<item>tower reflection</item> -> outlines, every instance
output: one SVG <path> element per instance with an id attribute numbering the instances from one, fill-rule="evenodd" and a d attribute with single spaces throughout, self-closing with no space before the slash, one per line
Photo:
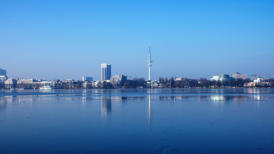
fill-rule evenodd
<path id="1" fill-rule="evenodd" d="M 148 125 L 150 129 L 151 126 L 151 94 L 149 89 L 148 98 L 148 112 L 147 110 L 148 114 Z"/>
<path id="2" fill-rule="evenodd" d="M 105 117 L 111 114 L 112 104 L 111 98 L 110 96 L 108 97 L 102 96 L 101 101 L 101 116 L 104 117 Z"/>

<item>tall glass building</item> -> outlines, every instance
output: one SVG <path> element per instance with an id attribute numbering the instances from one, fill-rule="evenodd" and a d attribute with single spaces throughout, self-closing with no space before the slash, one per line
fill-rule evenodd
<path id="1" fill-rule="evenodd" d="M 102 81 L 109 80 L 110 80 L 111 76 L 111 66 L 112 65 L 108 64 L 103 63 L 102 65 L 101 63 L 101 79 Z"/>
<path id="2" fill-rule="evenodd" d="M 0 75 L 2 76 L 6 76 L 6 70 L 0 68 Z"/>

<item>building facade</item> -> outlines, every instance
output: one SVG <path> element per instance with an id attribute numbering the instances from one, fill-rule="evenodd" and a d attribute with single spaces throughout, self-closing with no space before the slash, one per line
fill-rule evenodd
<path id="1" fill-rule="evenodd" d="M 232 77 L 235 79 L 239 80 L 240 79 L 244 80 L 247 79 L 247 75 L 243 74 L 241 74 L 237 72 L 237 73 L 232 74 Z"/>
<path id="2" fill-rule="evenodd" d="M 111 66 L 112 65 L 108 64 L 103 63 L 102 65 L 101 63 L 101 81 L 110 80 L 111 78 Z"/>
<path id="3" fill-rule="evenodd" d="M 127 80 L 127 76 L 123 75 L 116 75 L 112 77 L 111 78 L 111 83 L 115 89 L 116 88 L 123 86 L 123 85 L 126 81 Z"/>
<path id="4" fill-rule="evenodd" d="M 6 74 L 6 70 L 0 68 L 0 76 L 8 76 Z"/>
<path id="5" fill-rule="evenodd" d="M 9 89 L 12 88 L 16 88 L 17 80 L 15 79 L 10 78 L 6 80 L 5 83 L 5 88 Z"/>
<path id="6" fill-rule="evenodd" d="M 88 76 L 83 76 L 82 79 L 83 83 L 85 81 L 92 82 L 93 80 L 93 78 Z"/>
<path id="7" fill-rule="evenodd" d="M 232 76 L 231 78 L 230 76 L 226 74 L 222 74 L 220 75 L 216 75 L 211 77 L 210 80 L 210 81 L 223 82 L 228 82 L 232 80 Z"/>
<path id="8" fill-rule="evenodd" d="M 0 68 L 0 82 L 5 82 L 3 81 L 7 80 L 6 70 Z"/>

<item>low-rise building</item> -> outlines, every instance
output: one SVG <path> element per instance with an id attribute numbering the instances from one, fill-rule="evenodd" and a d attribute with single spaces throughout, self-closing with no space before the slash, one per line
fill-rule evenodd
<path id="1" fill-rule="evenodd" d="M 85 81 L 82 83 L 82 88 L 87 89 L 93 88 L 94 86 L 93 87 L 94 83 L 95 82 Z"/>
<path id="2" fill-rule="evenodd" d="M 36 79 L 20 79 L 18 80 L 17 81 L 17 88 L 32 89 L 38 89 L 40 86 L 40 84 L 38 80 Z"/>
<path id="3" fill-rule="evenodd" d="M 92 82 L 93 80 L 93 78 L 88 76 L 83 76 L 82 79 L 83 83 L 85 81 Z"/>
<path id="4" fill-rule="evenodd" d="M 8 79 L 4 82 L 5 84 L 5 88 L 7 89 L 16 88 L 17 82 L 17 80 L 15 79 L 10 78 Z"/>
<path id="5" fill-rule="evenodd" d="M 184 79 L 180 77 L 178 77 L 174 79 L 176 80 L 174 81 L 182 81 Z"/>
<path id="6" fill-rule="evenodd" d="M 216 75 L 211 77 L 210 80 L 210 81 L 223 82 L 228 82 L 232 80 L 232 76 L 231 78 L 230 76 L 226 74 L 222 74 L 220 75 Z"/>
<path id="7" fill-rule="evenodd" d="M 264 82 L 264 79 L 262 78 L 255 78 L 253 81 L 254 84 L 260 84 Z"/>
<path id="8" fill-rule="evenodd" d="M 233 74 L 232 73 L 232 78 L 237 79 L 235 80 L 243 79 L 241 80 L 246 80 L 247 79 L 247 75 L 243 74 L 241 74 L 238 72 Z"/>
<path id="9" fill-rule="evenodd" d="M 62 80 L 62 88 L 67 89 L 73 89 L 74 87 L 74 80 L 72 79 L 65 79 L 67 80 Z"/>
<path id="10" fill-rule="evenodd" d="M 3 75 L 0 75 L 0 82 L 3 82 L 1 83 L 5 82 L 6 79 L 7 81 L 7 77 Z"/>
<path id="11" fill-rule="evenodd" d="M 112 77 L 111 78 L 110 83 L 112 84 L 114 88 L 118 88 L 123 86 L 123 85 L 127 79 L 127 76 L 123 75 L 116 75 Z"/>
<path id="12" fill-rule="evenodd" d="M 159 88 L 160 84 L 161 83 L 157 80 L 153 80 L 155 81 L 151 81 L 151 88 Z"/>
<path id="13" fill-rule="evenodd" d="M 94 88 L 98 88 L 101 82 L 99 81 L 94 81 L 96 82 L 92 82 L 92 87 Z"/>
<path id="14" fill-rule="evenodd" d="M 256 78 L 252 81 L 254 82 L 250 82 L 246 84 L 245 83 L 245 87 L 270 87 L 271 85 L 271 83 L 266 81 L 262 78 Z"/>

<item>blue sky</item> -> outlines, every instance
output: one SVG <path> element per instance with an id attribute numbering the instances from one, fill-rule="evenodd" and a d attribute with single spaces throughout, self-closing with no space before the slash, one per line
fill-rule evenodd
<path id="1" fill-rule="evenodd" d="M 47 79 L 63 79 L 67 78 L 80 79 L 82 75 L 92 76 L 98 80 L 100 75 L 100 63 L 105 62 L 112 64 L 112 74 L 125 74 L 132 77 L 146 77 L 147 70 L 146 66 L 148 45 L 151 47 L 153 61 L 152 78 L 178 76 L 193 78 L 208 77 L 215 74 L 241 72 L 249 75 L 255 73 L 267 77 L 274 77 L 273 69 L 274 65 L 274 1 L 268 0 L 183 0 L 179 1 L 171 0 L 151 0 L 125 1 L 115 0 L 109 1 L 97 0 L 44 0 L 0 0 L 0 68 L 6 68 L 10 77 L 33 77 Z"/>

